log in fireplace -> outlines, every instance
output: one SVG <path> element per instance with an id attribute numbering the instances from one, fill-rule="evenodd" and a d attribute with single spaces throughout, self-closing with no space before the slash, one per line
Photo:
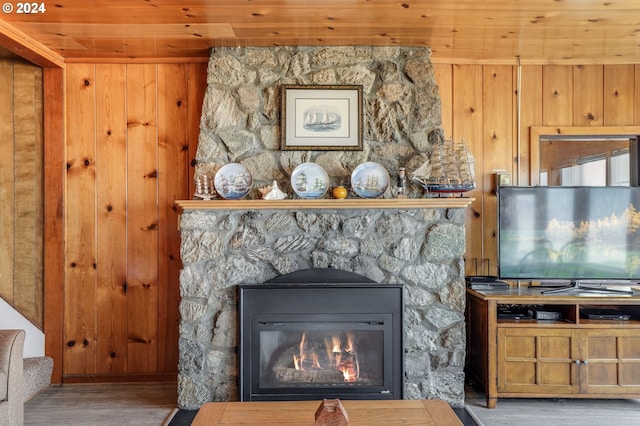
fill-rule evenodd
<path id="1" fill-rule="evenodd" d="M 278 277 L 259 285 L 240 285 L 240 397 L 242 401 L 299 400 L 326 398 L 359 399 L 403 399 L 403 290 L 401 285 L 376 283 L 358 274 L 334 269 L 309 269 Z"/>

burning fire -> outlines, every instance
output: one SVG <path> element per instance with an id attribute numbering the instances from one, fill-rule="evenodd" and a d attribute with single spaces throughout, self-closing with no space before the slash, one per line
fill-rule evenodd
<path id="1" fill-rule="evenodd" d="M 324 341 L 325 345 L 326 358 L 321 362 L 319 354 L 315 352 L 312 348 L 310 349 L 306 339 L 306 333 L 303 334 L 299 344 L 299 355 L 293 355 L 293 362 L 296 370 L 323 370 L 334 369 L 340 371 L 343 375 L 345 382 L 354 382 L 358 380 L 359 376 L 359 366 L 354 343 L 353 332 L 346 332 L 346 341 L 344 344 L 339 335 L 333 335 L 329 341 L 326 337 Z"/>

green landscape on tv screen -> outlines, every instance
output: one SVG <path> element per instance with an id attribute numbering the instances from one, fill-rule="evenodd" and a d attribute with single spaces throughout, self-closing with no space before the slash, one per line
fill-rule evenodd
<path id="1" fill-rule="evenodd" d="M 507 279 L 538 280 L 629 280 L 640 279 L 640 215 L 640 189 L 633 187 L 505 187 L 500 189 L 498 200 L 498 213 L 499 277 Z"/>

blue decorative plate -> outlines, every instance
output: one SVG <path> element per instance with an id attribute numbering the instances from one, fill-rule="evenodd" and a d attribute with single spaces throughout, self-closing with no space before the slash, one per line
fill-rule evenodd
<path id="1" fill-rule="evenodd" d="M 291 176 L 291 185 L 295 193 L 302 198 L 320 198 L 326 193 L 329 187 L 329 178 L 327 172 L 318 164 L 310 162 L 306 162 L 301 164 L 295 168 Z"/>
<path id="2" fill-rule="evenodd" d="M 352 188 L 356 194 L 363 198 L 376 198 L 385 193 L 390 183 L 390 177 L 386 169 L 378 163 L 372 162 L 365 162 L 356 167 L 351 176 L 351 184 Z"/>
<path id="3" fill-rule="evenodd" d="M 240 199 L 247 195 L 251 189 L 252 185 L 252 177 L 245 167 L 238 163 L 229 163 L 220 168 L 216 174 L 214 180 L 214 186 L 218 194 L 225 199 Z"/>

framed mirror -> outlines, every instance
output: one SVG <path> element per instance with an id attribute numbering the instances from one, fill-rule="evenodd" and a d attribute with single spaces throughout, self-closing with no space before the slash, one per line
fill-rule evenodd
<path id="1" fill-rule="evenodd" d="M 604 126 L 600 127 L 531 127 L 531 186 L 638 186 L 638 141 L 640 137 L 640 126 Z"/>

